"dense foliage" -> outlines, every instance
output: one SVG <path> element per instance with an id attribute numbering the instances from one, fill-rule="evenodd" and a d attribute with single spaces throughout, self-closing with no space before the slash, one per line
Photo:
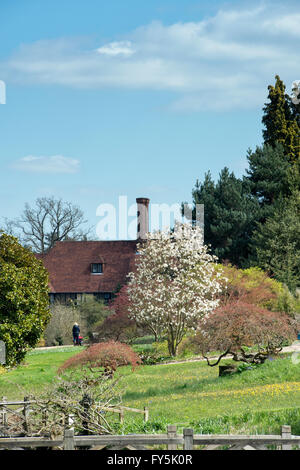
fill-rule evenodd
<path id="1" fill-rule="evenodd" d="M 249 167 L 246 171 L 246 176 L 243 180 L 248 183 L 251 194 L 258 203 L 260 210 L 258 213 L 257 221 L 264 221 L 267 216 L 272 214 L 273 205 L 277 199 L 283 196 L 288 197 L 291 193 L 293 189 L 290 179 L 290 165 L 286 157 L 283 145 L 275 142 L 274 147 L 266 144 L 261 147 L 256 147 L 255 151 L 248 150 L 247 157 Z"/>
<path id="2" fill-rule="evenodd" d="M 41 261 L 38 260 L 30 250 L 23 247 L 19 244 L 16 238 L 2 233 L 0 236 L 0 339 L 6 343 L 7 365 L 12 365 L 20 363 L 23 359 L 28 349 L 36 346 L 48 322 L 50 317 L 48 297 L 48 274 Z"/>
<path id="3" fill-rule="evenodd" d="M 227 304 L 234 301 L 240 300 L 244 302 L 256 305 L 267 309 L 273 311 L 285 312 L 291 315 L 297 311 L 297 301 L 284 284 L 270 277 L 261 269 L 257 267 L 253 267 L 245 269 L 238 269 L 230 264 L 226 265 L 217 264 L 215 267 L 216 271 L 221 272 L 223 276 L 221 277 L 220 281 L 222 288 L 220 298 L 222 304 Z"/>
<path id="4" fill-rule="evenodd" d="M 239 265 L 243 264 L 248 257 L 249 253 L 249 243 L 255 223 L 259 216 L 260 207 L 258 201 L 252 198 L 250 187 L 247 181 L 238 178 L 225 167 L 220 173 L 218 181 L 214 183 L 211 178 L 210 171 L 205 175 L 203 183 L 197 182 L 192 194 L 194 204 L 204 204 L 204 242 L 211 246 L 213 254 L 217 256 L 220 260 L 228 260 L 233 263 Z"/>
<path id="5" fill-rule="evenodd" d="M 265 104 L 263 110 L 264 112 L 262 120 L 265 127 L 263 133 L 264 142 L 274 147 L 278 143 L 282 144 L 285 150 L 285 153 L 289 161 L 294 162 L 299 159 L 299 149 L 298 151 L 300 129 L 298 126 L 297 119 L 295 114 L 296 110 L 294 106 L 292 105 L 290 97 L 285 92 L 285 85 L 277 74 L 275 77 L 275 86 L 269 85 L 268 88 L 269 93 L 268 96 L 269 102 Z"/>
<path id="6" fill-rule="evenodd" d="M 267 218 L 264 224 L 259 224 L 253 235 L 252 246 L 253 244 L 253 254 L 252 263 L 257 265 L 267 271 L 278 280 L 286 284 L 294 292 L 300 284 L 300 192 L 296 192 L 288 201 L 283 199 L 274 205 L 274 211 L 273 215 Z"/>

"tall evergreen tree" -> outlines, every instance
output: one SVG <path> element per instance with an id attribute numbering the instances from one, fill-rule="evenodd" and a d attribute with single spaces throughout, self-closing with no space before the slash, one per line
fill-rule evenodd
<path id="1" fill-rule="evenodd" d="M 206 244 L 210 244 L 213 253 L 221 260 L 228 260 L 232 263 L 238 266 L 245 266 L 248 255 L 248 248 L 251 235 L 254 228 L 259 209 L 259 205 L 250 194 L 248 182 L 235 177 L 234 173 L 226 167 L 220 172 L 219 179 L 216 184 L 212 180 L 209 171 L 205 176 L 203 184 L 197 182 L 192 194 L 194 204 L 204 204 L 204 240 Z"/>
<path id="2" fill-rule="evenodd" d="M 299 157 L 300 123 L 300 107 L 295 107 L 289 95 L 285 93 L 285 85 L 277 74 L 275 86 L 268 86 L 268 94 L 269 102 L 264 105 L 262 121 L 265 127 L 263 131 L 264 142 L 262 147 L 257 147 L 255 151 L 248 150 L 247 156 L 249 167 L 242 179 L 236 178 L 226 167 L 221 171 L 218 182 L 214 184 L 209 171 L 205 176 L 203 183 L 197 182 L 192 194 L 194 204 L 204 204 L 204 238 L 206 244 L 210 244 L 213 252 L 222 260 L 228 260 L 240 267 L 246 267 L 250 262 L 249 255 L 258 239 L 253 240 L 253 245 L 250 249 L 251 236 L 259 223 L 261 229 L 264 223 L 274 215 L 277 202 L 283 198 L 290 198 L 295 191 L 300 191 L 300 161 Z M 195 218 L 195 208 L 192 216 Z"/>
<path id="3" fill-rule="evenodd" d="M 247 159 L 249 167 L 246 171 L 247 176 L 244 177 L 244 182 L 249 184 L 250 192 L 256 199 L 261 209 L 259 216 L 259 221 L 263 222 L 267 216 L 271 215 L 273 209 L 273 205 L 276 199 L 281 196 L 286 196 L 290 195 L 293 189 L 293 184 L 290 177 L 290 168 L 291 166 L 286 157 L 283 145 L 275 142 L 274 149 L 271 145 L 266 144 L 261 147 L 256 147 L 255 153 L 248 149 Z"/>
<path id="4" fill-rule="evenodd" d="M 215 202 L 215 184 L 211 177 L 211 173 L 209 170 L 205 175 L 202 184 L 198 179 L 196 182 L 195 187 L 192 192 L 193 201 L 194 205 L 199 204 L 204 204 L 204 240 L 206 244 L 211 244 L 213 237 L 211 230 L 211 226 L 213 222 L 213 209 Z M 196 220 L 196 213 L 194 208 L 193 213 L 193 219 Z"/>
<path id="5" fill-rule="evenodd" d="M 252 244 L 254 256 L 251 263 L 260 267 L 271 274 L 279 281 L 283 282 L 293 291 L 300 286 L 300 192 L 296 191 L 290 199 L 280 198 L 276 201 L 274 213 L 266 220 L 264 224 L 260 224 L 253 235 Z"/>
<path id="6" fill-rule="evenodd" d="M 285 92 L 285 85 L 278 75 L 274 76 L 276 81 L 275 86 L 269 85 L 268 88 L 269 91 L 268 98 L 270 102 L 265 104 L 263 110 L 264 114 L 262 118 L 262 122 L 265 127 L 263 134 L 264 143 L 275 147 L 276 143 L 281 143 L 283 146 L 288 159 L 291 162 L 296 162 L 299 158 L 299 153 L 298 149 L 299 141 L 300 129 L 297 123 L 296 112 L 292 110 L 290 97 Z"/>

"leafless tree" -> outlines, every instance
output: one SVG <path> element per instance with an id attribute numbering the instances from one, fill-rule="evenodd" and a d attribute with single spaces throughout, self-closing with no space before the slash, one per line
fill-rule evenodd
<path id="1" fill-rule="evenodd" d="M 12 221 L 6 220 L 6 225 L 14 229 L 16 234 L 24 245 L 30 247 L 37 253 L 45 253 L 49 251 L 57 241 L 70 240 L 86 240 L 91 229 L 81 229 L 81 226 L 87 222 L 81 209 L 77 206 L 69 202 L 65 202 L 61 199 L 56 199 L 53 197 L 46 197 L 38 198 L 35 203 L 35 207 L 31 207 L 27 202 L 25 208 L 19 219 Z"/>

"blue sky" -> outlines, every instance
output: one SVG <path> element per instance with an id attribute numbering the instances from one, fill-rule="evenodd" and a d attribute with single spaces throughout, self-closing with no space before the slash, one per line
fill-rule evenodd
<path id="1" fill-rule="evenodd" d="M 300 78 L 300 29 L 300 4 L 294 1 L 272 2 L 161 0 L 142 1 L 138 0 L 54 0 L 47 2 L 36 0 L 0 0 L 0 79 L 6 83 L 6 105 L 0 104 L 0 217 L 14 218 L 19 216 L 26 202 L 32 204 L 37 197 L 54 195 L 78 205 L 83 209 L 90 225 L 97 225 L 96 209 L 102 202 L 117 205 L 119 196 L 128 195 L 128 206 L 135 202 L 135 197 L 148 196 L 153 203 L 173 204 L 191 200 L 191 191 L 197 179 L 202 179 L 209 169 L 215 179 L 223 167 L 227 166 L 239 176 L 245 172 L 247 148 L 262 144 L 262 108 L 267 96 L 267 86 L 274 83 L 274 76 L 278 73 L 289 91 L 292 81 Z"/>

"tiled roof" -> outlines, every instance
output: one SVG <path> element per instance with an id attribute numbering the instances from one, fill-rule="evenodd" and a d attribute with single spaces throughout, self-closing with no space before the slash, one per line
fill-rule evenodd
<path id="1" fill-rule="evenodd" d="M 136 250 L 137 241 L 71 241 L 57 242 L 53 248 L 46 255 L 36 255 L 41 259 L 49 273 L 50 280 L 49 287 L 51 293 L 80 293 L 113 292 L 119 283 L 123 284 L 126 280 L 126 275 L 133 269 Z M 91 274 L 91 263 L 103 263 L 103 274 Z"/>

